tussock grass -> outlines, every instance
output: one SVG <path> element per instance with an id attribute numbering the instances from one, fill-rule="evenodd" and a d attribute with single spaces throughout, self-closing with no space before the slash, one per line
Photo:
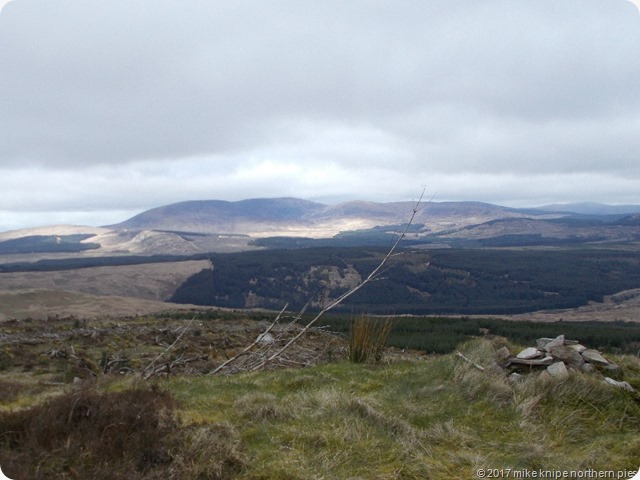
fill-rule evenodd
<path id="1" fill-rule="evenodd" d="M 476 468 L 608 468 L 613 463 L 623 465 L 636 463 L 637 434 L 640 418 L 640 405 L 635 395 L 606 386 L 600 377 L 576 374 L 564 382 L 549 381 L 534 373 L 520 383 L 512 384 L 500 373 L 489 368 L 481 372 L 452 354 L 430 358 L 379 365 L 336 363 L 306 369 L 243 375 L 217 379 L 192 379 L 188 383 L 208 382 L 202 390 L 217 398 L 209 404 L 224 408 L 224 416 L 239 433 L 248 456 L 246 470 L 236 478 L 298 478 L 425 479 L 474 478 Z M 473 340 L 458 347 L 466 356 L 488 368 L 493 361 L 495 351 L 505 340 Z M 169 381 L 182 401 L 197 408 L 201 400 L 185 382 Z M 212 412 L 208 415 L 219 419 L 220 412 Z"/>
<path id="2" fill-rule="evenodd" d="M 374 364 L 355 364 L 345 361 L 305 369 L 247 373 L 232 376 L 176 377 L 155 380 L 160 392 L 171 392 L 170 409 L 160 402 L 157 408 L 146 408 L 157 416 L 151 449 L 157 456 L 146 456 L 150 468 L 139 470 L 142 449 L 131 449 L 124 458 L 134 474 L 131 478 L 192 478 L 255 480 L 260 479 L 473 479 L 477 468 L 610 469 L 636 469 L 640 444 L 640 402 L 637 394 L 607 386 L 599 375 L 572 374 L 566 381 L 554 381 L 533 372 L 514 385 L 496 370 L 490 369 L 495 349 L 504 341 L 478 339 L 459 345 L 461 353 L 487 368 L 483 373 L 453 354 Z M 112 405 L 116 397 L 126 404 L 131 391 L 139 388 L 129 380 L 98 386 L 100 402 Z M 69 473 L 59 446 L 33 457 L 47 467 L 54 479 Z M 5 434 L 0 442 L 0 462 L 12 455 L 33 455 L 21 438 Z M 636 387 L 640 379 L 637 358 L 614 357 L 623 368 L 624 379 Z M 87 478 L 98 478 L 99 459 L 85 454 Z M 67 406 L 60 418 L 67 418 L 77 392 L 61 396 Z M 1 431 L 16 430 L 27 417 L 18 422 L 12 416 L 14 423 L 8 430 L 3 422 Z M 171 460 L 163 465 L 159 452 L 165 452 Z"/>
<path id="3" fill-rule="evenodd" d="M 461 387 L 468 401 L 487 400 L 499 407 L 510 405 L 513 400 L 513 390 L 504 374 L 492 368 L 495 362 L 494 355 L 494 344 L 487 341 L 475 341 L 467 342 L 460 346 L 460 351 L 477 364 L 485 367 L 484 372 L 471 367 L 467 363 L 459 362 L 454 366 L 453 378 Z"/>
<path id="4" fill-rule="evenodd" d="M 234 403 L 234 407 L 239 416 L 249 421 L 258 422 L 263 422 L 275 420 L 284 420 L 292 416 L 293 412 L 285 405 L 279 403 L 275 395 L 269 393 L 259 392 L 252 392 L 238 398 Z"/>
<path id="5" fill-rule="evenodd" d="M 427 444 L 442 446 L 449 446 L 456 449 L 468 447 L 473 444 L 473 436 L 471 435 L 462 428 L 455 425 L 453 418 L 446 421 L 436 422 L 424 431 L 424 439 L 429 443 Z"/>
<path id="6" fill-rule="evenodd" d="M 370 318 L 362 314 L 352 321 L 349 338 L 348 351 L 349 360 L 354 363 L 365 363 L 367 362 L 378 363 L 382 360 L 382 356 L 388 339 L 391 332 L 392 324 L 391 319 L 382 320 Z"/>
<path id="7" fill-rule="evenodd" d="M 182 478 L 207 479 L 216 479 L 220 480 L 235 478 L 246 466 L 245 452 L 238 432 L 230 423 L 226 422 L 189 425 L 183 432 L 181 444 L 174 449 L 174 459 L 172 463 L 172 470 L 181 474 Z"/>

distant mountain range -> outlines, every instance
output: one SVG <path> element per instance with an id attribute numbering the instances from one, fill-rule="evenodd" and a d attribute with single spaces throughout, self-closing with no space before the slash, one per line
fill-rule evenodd
<path id="1" fill-rule="evenodd" d="M 182 202 L 152 209 L 109 228 L 136 230 L 156 230 L 222 234 L 226 233 L 247 235 L 258 237 L 281 235 L 320 237 L 330 237 L 340 232 L 365 229 L 381 226 L 407 223 L 415 205 L 410 202 L 381 203 L 358 201 L 329 205 L 293 198 L 272 198 L 268 199 L 254 199 L 231 202 L 212 200 Z M 425 230 L 435 232 L 484 222 L 500 218 L 555 218 L 563 215 L 557 212 L 547 212 L 539 210 L 521 210 L 477 202 L 430 202 L 420 205 L 414 223 L 424 225 Z"/>
<path id="2" fill-rule="evenodd" d="M 621 215 L 637 213 L 639 212 L 640 206 L 636 205 L 611 205 L 605 204 L 584 202 L 586 203 L 554 204 L 552 204 L 539 207 L 536 209 L 553 212 L 557 212 L 574 213 L 588 215 Z"/>
<path id="3" fill-rule="evenodd" d="M 12 259 L 23 257 L 32 259 L 56 256 L 74 256 L 175 254 L 184 255 L 211 251 L 222 252 L 240 251 L 272 246 L 287 247 L 336 242 L 343 244 L 383 244 L 410 218 L 415 205 L 411 202 L 380 203 L 359 201 L 330 205 L 293 198 L 268 198 L 232 202 L 217 200 L 187 201 L 151 209 L 121 223 L 103 227 L 53 226 L 0 233 L 0 255 L 10 255 Z M 556 205 L 524 209 L 511 208 L 480 202 L 425 202 L 419 206 L 406 242 L 428 246 L 521 246 L 578 243 L 606 244 L 640 242 L 640 205 L 615 206 L 591 203 Z"/>

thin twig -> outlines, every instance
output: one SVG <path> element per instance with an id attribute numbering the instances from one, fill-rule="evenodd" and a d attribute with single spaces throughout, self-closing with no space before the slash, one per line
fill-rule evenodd
<path id="1" fill-rule="evenodd" d="M 166 364 L 161 365 L 149 371 L 144 375 L 144 380 L 148 379 L 153 376 L 160 373 L 164 370 L 170 371 L 172 368 L 184 365 L 201 360 L 205 360 L 209 356 L 205 354 L 186 359 L 178 359 Z"/>
<path id="2" fill-rule="evenodd" d="M 173 343 L 170 345 L 161 353 L 155 358 L 152 361 L 142 372 L 143 375 L 163 356 L 172 348 L 174 347 L 186 332 L 197 316 L 199 314 L 195 314 L 192 318 L 185 326 L 183 330 Z"/>
<path id="3" fill-rule="evenodd" d="M 276 325 L 280 318 L 287 308 L 288 304 L 286 304 L 277 316 L 273 323 L 261 334 L 257 337 L 255 341 L 239 353 L 233 357 L 229 359 L 215 369 L 206 374 L 211 375 L 215 374 L 233 362 L 246 353 L 250 350 L 262 340 L 266 334 L 270 332 L 272 328 Z"/>
<path id="4" fill-rule="evenodd" d="M 460 352 L 456 352 L 456 355 L 461 358 L 468 363 L 472 365 L 477 369 L 481 371 L 484 371 L 485 369 L 484 367 L 474 362 L 465 356 Z"/>
<path id="5" fill-rule="evenodd" d="M 375 269 L 360 283 L 331 302 L 327 305 L 304 327 L 290 341 L 274 354 L 253 368 L 254 370 L 261 368 L 267 363 L 274 360 L 286 350 L 303 335 L 327 312 L 337 306 L 352 295 L 358 291 L 368 283 L 375 279 L 387 262 L 393 255 L 400 242 L 406 235 L 415 218 L 423 199 L 426 188 L 425 186 L 418 200 L 414 206 L 411 217 L 400 235 L 393 244 L 385 256 Z"/>
<path id="6" fill-rule="evenodd" d="M 257 350 L 246 357 L 240 364 L 236 366 L 236 370 L 242 370 L 243 366 L 245 371 L 252 371 L 258 369 L 262 365 L 262 361 L 277 344 L 282 341 L 283 338 L 301 318 L 303 316 L 311 302 L 311 300 L 309 300 L 298 313 L 291 320 L 285 327 L 281 329 L 279 333 L 273 338 L 273 342 L 266 343 Z"/>

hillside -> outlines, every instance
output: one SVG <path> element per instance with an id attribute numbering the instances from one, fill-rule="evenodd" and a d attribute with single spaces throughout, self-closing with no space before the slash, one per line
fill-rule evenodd
<path id="1" fill-rule="evenodd" d="M 542 310 L 575 308 L 591 302 L 602 302 L 604 296 L 640 287 L 640 259 L 635 252 L 603 249 L 523 250 L 455 249 L 428 250 L 407 248 L 391 261 L 380 278 L 369 284 L 338 307 L 346 311 L 362 311 L 381 314 L 513 314 Z M 379 264 L 387 250 L 379 248 L 325 248 L 292 250 L 274 250 L 210 256 L 213 266 L 194 275 L 179 287 L 170 299 L 175 302 L 239 308 L 257 307 L 279 309 L 286 303 L 295 308 L 300 308 L 311 300 L 311 309 L 339 296 L 364 278 Z"/>
<path id="2" fill-rule="evenodd" d="M 115 266 L 100 266 L 84 268 L 55 270 L 38 272 L 34 271 L 29 271 L 6 273 L 0 273 L 0 290 L 15 290 L 27 288 L 33 289 L 64 290 L 95 295 L 109 295 L 128 296 L 150 300 L 167 301 L 179 286 L 191 276 L 210 266 L 208 260 L 194 260 L 190 261 L 155 263 Z"/>
<path id="3" fill-rule="evenodd" d="M 173 304 L 169 302 L 151 300 L 129 296 L 105 295 L 95 295 L 66 290 L 38 289 L 16 289 L 12 290 L 0 290 L 0 322 L 20 320 L 45 320 L 49 318 L 73 318 L 92 319 L 110 317 L 112 318 L 155 314 L 169 310 L 197 311 L 204 309 L 198 306 L 186 304 Z M 2 328 L 7 328 L 5 323 Z"/>
<path id="4" fill-rule="evenodd" d="M 117 230 L 145 230 L 215 234 L 225 233 L 251 236 L 255 238 L 282 236 L 321 238 L 330 237 L 342 232 L 368 230 L 378 227 L 399 225 L 408 219 L 415 205 L 411 202 L 398 202 L 382 203 L 354 201 L 333 205 L 328 205 L 291 198 L 272 198 L 228 202 L 216 200 L 182 202 L 152 209 L 119 224 L 108 226 Z M 573 229 L 574 237 L 577 228 L 590 228 L 607 227 L 611 225 L 632 226 L 633 222 L 619 221 L 640 211 L 640 206 L 612 206 L 597 204 L 567 205 L 564 210 L 558 205 L 533 209 L 518 209 L 478 202 L 438 202 L 432 201 L 421 204 L 414 220 L 416 232 L 445 238 L 453 233 L 466 238 L 465 233 L 476 226 L 484 226 L 487 237 L 504 235 L 500 225 L 495 231 L 490 231 L 491 225 L 501 222 L 509 223 L 508 234 L 539 234 L 543 236 L 564 238 L 571 235 L 566 229 Z M 581 236 L 595 235 L 591 232 Z"/>
<path id="5" fill-rule="evenodd" d="M 575 213 L 587 215 L 623 215 L 637 213 L 639 210 L 638 205 L 612 205 L 590 202 L 586 202 L 584 203 L 554 204 L 541 206 L 537 209 L 554 212 Z"/>
<path id="6" fill-rule="evenodd" d="M 16 362 L 0 371 L 0 428 L 7 433 L 0 438 L 0 462 L 5 473 L 16 480 L 63 477 L 71 472 L 81 478 L 216 478 L 222 480 L 271 480 L 332 478 L 440 480 L 476 478 L 481 468 L 484 473 L 503 469 L 520 474 L 535 471 L 607 471 L 613 468 L 629 479 L 637 469 L 640 420 L 640 364 L 637 357 L 605 354 L 619 366 L 615 373 L 600 369 L 589 374 L 572 371 L 565 380 L 536 371 L 514 380 L 495 363 L 503 346 L 516 353 L 524 347 L 499 337 L 466 341 L 456 348 L 466 358 L 486 368 L 483 372 L 454 354 L 427 356 L 412 352 L 387 351 L 381 364 L 348 364 L 340 354 L 341 340 L 321 331 L 312 332 L 301 349 L 289 358 L 291 368 L 217 376 L 201 375 L 228 354 L 251 341 L 266 324 L 262 322 L 201 319 L 189 332 L 180 348 L 166 359 L 179 365 L 168 374 L 145 381 L 127 371 L 142 369 L 174 339 L 182 326 L 170 318 L 149 318 L 115 322 L 68 325 L 68 319 L 51 324 L 48 342 L 30 342 L 28 348 L 8 347 Z M 635 392 L 613 387 L 602 379 L 611 375 L 628 382 Z M 198 354 L 209 351 L 214 358 L 205 359 Z M 194 363 L 180 364 L 180 359 L 193 359 Z M 20 326 L 12 323 L 11 334 Z M 309 361 L 316 365 L 299 368 Z"/>
<path id="7" fill-rule="evenodd" d="M 0 233 L 0 286 L 6 301 L 0 308 L 0 315 L 9 318 L 65 312 L 83 313 L 83 305 L 110 305 L 106 298 L 128 298 L 124 312 L 136 312 L 135 301 L 168 301 L 236 308 L 280 308 L 287 302 L 298 308 L 310 300 L 313 309 L 329 298 L 335 298 L 366 276 L 394 240 L 414 205 L 409 202 L 385 203 L 357 202 L 329 205 L 289 198 L 248 200 L 236 202 L 210 201 L 185 202 L 150 210 L 118 225 L 104 227 L 58 226 Z M 384 276 L 348 300 L 341 308 L 381 313 L 478 314 L 508 315 L 581 307 L 580 313 L 565 314 L 565 318 L 597 317 L 596 309 L 586 311 L 589 303 L 604 305 L 603 318 L 637 320 L 634 306 L 627 302 L 625 310 L 603 302 L 604 297 L 639 288 L 637 254 L 640 247 L 640 216 L 630 206 L 613 214 L 603 206 L 580 206 L 579 210 L 599 213 L 550 212 L 538 209 L 515 209 L 475 202 L 428 202 L 420 206 L 413 224 L 401 243 L 402 255 L 394 258 Z M 88 300 L 87 295 L 102 296 L 101 302 Z"/>
<path id="8" fill-rule="evenodd" d="M 309 301 L 312 310 L 356 285 L 379 263 L 387 249 L 376 247 L 319 247 L 288 250 L 265 250 L 227 254 L 210 254 L 181 257 L 122 256 L 60 259 L 0 265 L 0 318 L 23 318 L 29 315 L 66 314 L 94 316 L 102 311 L 141 312 L 150 307 L 146 302 L 160 303 L 152 311 L 163 310 L 161 301 L 229 308 L 264 308 L 278 310 L 287 302 L 291 308 L 300 308 Z M 638 321 L 640 308 L 633 292 L 640 288 L 640 266 L 637 253 L 633 249 L 575 248 L 551 249 L 420 249 L 408 247 L 390 261 L 382 276 L 345 301 L 338 309 L 385 314 L 406 314 L 522 315 L 539 320 L 617 320 Z"/>
<path id="9" fill-rule="evenodd" d="M 210 252 L 234 252 L 268 248 L 298 248 L 302 246 L 331 245 L 335 246 L 386 245 L 402 223 L 407 221 L 415 205 L 411 202 L 381 203 L 358 201 L 329 205 L 292 198 L 247 199 L 235 202 L 215 200 L 189 201 L 153 208 L 120 223 L 104 227 L 60 226 L 41 227 L 0 233 L 0 263 L 47 258 L 91 257 L 115 255 L 183 255 Z M 566 211 L 558 206 L 542 209 L 517 209 L 477 202 L 431 202 L 420 204 L 408 240 L 414 244 L 462 247 L 505 246 L 541 246 L 575 244 L 630 244 L 636 247 L 640 240 L 639 207 L 628 206 L 584 205 L 575 206 L 581 213 Z"/>
<path id="10" fill-rule="evenodd" d="M 231 202 L 213 200 L 184 202 L 156 208 L 140 214 L 124 222 L 108 227 L 117 229 L 176 231 L 180 232 L 245 234 L 254 237 L 277 236 L 306 236 L 317 238 L 332 236 L 342 231 L 367 229 L 383 225 L 395 225 L 407 220 L 414 206 L 411 202 L 380 203 L 356 201 L 333 205 L 328 205 L 291 198 L 255 199 Z M 476 202 L 430 202 L 422 205 L 415 219 L 415 224 L 426 225 L 426 231 L 435 232 L 485 222 L 492 219 L 515 217 L 556 217 L 560 215 L 545 212 L 521 211 L 500 206 Z"/>

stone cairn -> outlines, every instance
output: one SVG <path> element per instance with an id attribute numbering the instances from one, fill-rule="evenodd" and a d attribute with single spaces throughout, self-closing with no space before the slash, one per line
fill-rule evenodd
<path id="1" fill-rule="evenodd" d="M 526 348 L 514 356 L 507 347 L 502 347 L 496 353 L 498 366 L 513 372 L 508 379 L 516 383 L 522 376 L 522 372 L 546 369 L 544 374 L 556 379 L 567 379 L 571 370 L 587 373 L 593 373 L 597 370 L 614 375 L 619 371 L 619 366 L 605 358 L 599 351 L 585 347 L 577 341 L 565 339 L 564 334 L 554 338 L 538 338 L 536 347 Z M 630 391 L 635 390 L 627 381 L 617 381 L 605 375 L 604 380 L 607 384 Z"/>

